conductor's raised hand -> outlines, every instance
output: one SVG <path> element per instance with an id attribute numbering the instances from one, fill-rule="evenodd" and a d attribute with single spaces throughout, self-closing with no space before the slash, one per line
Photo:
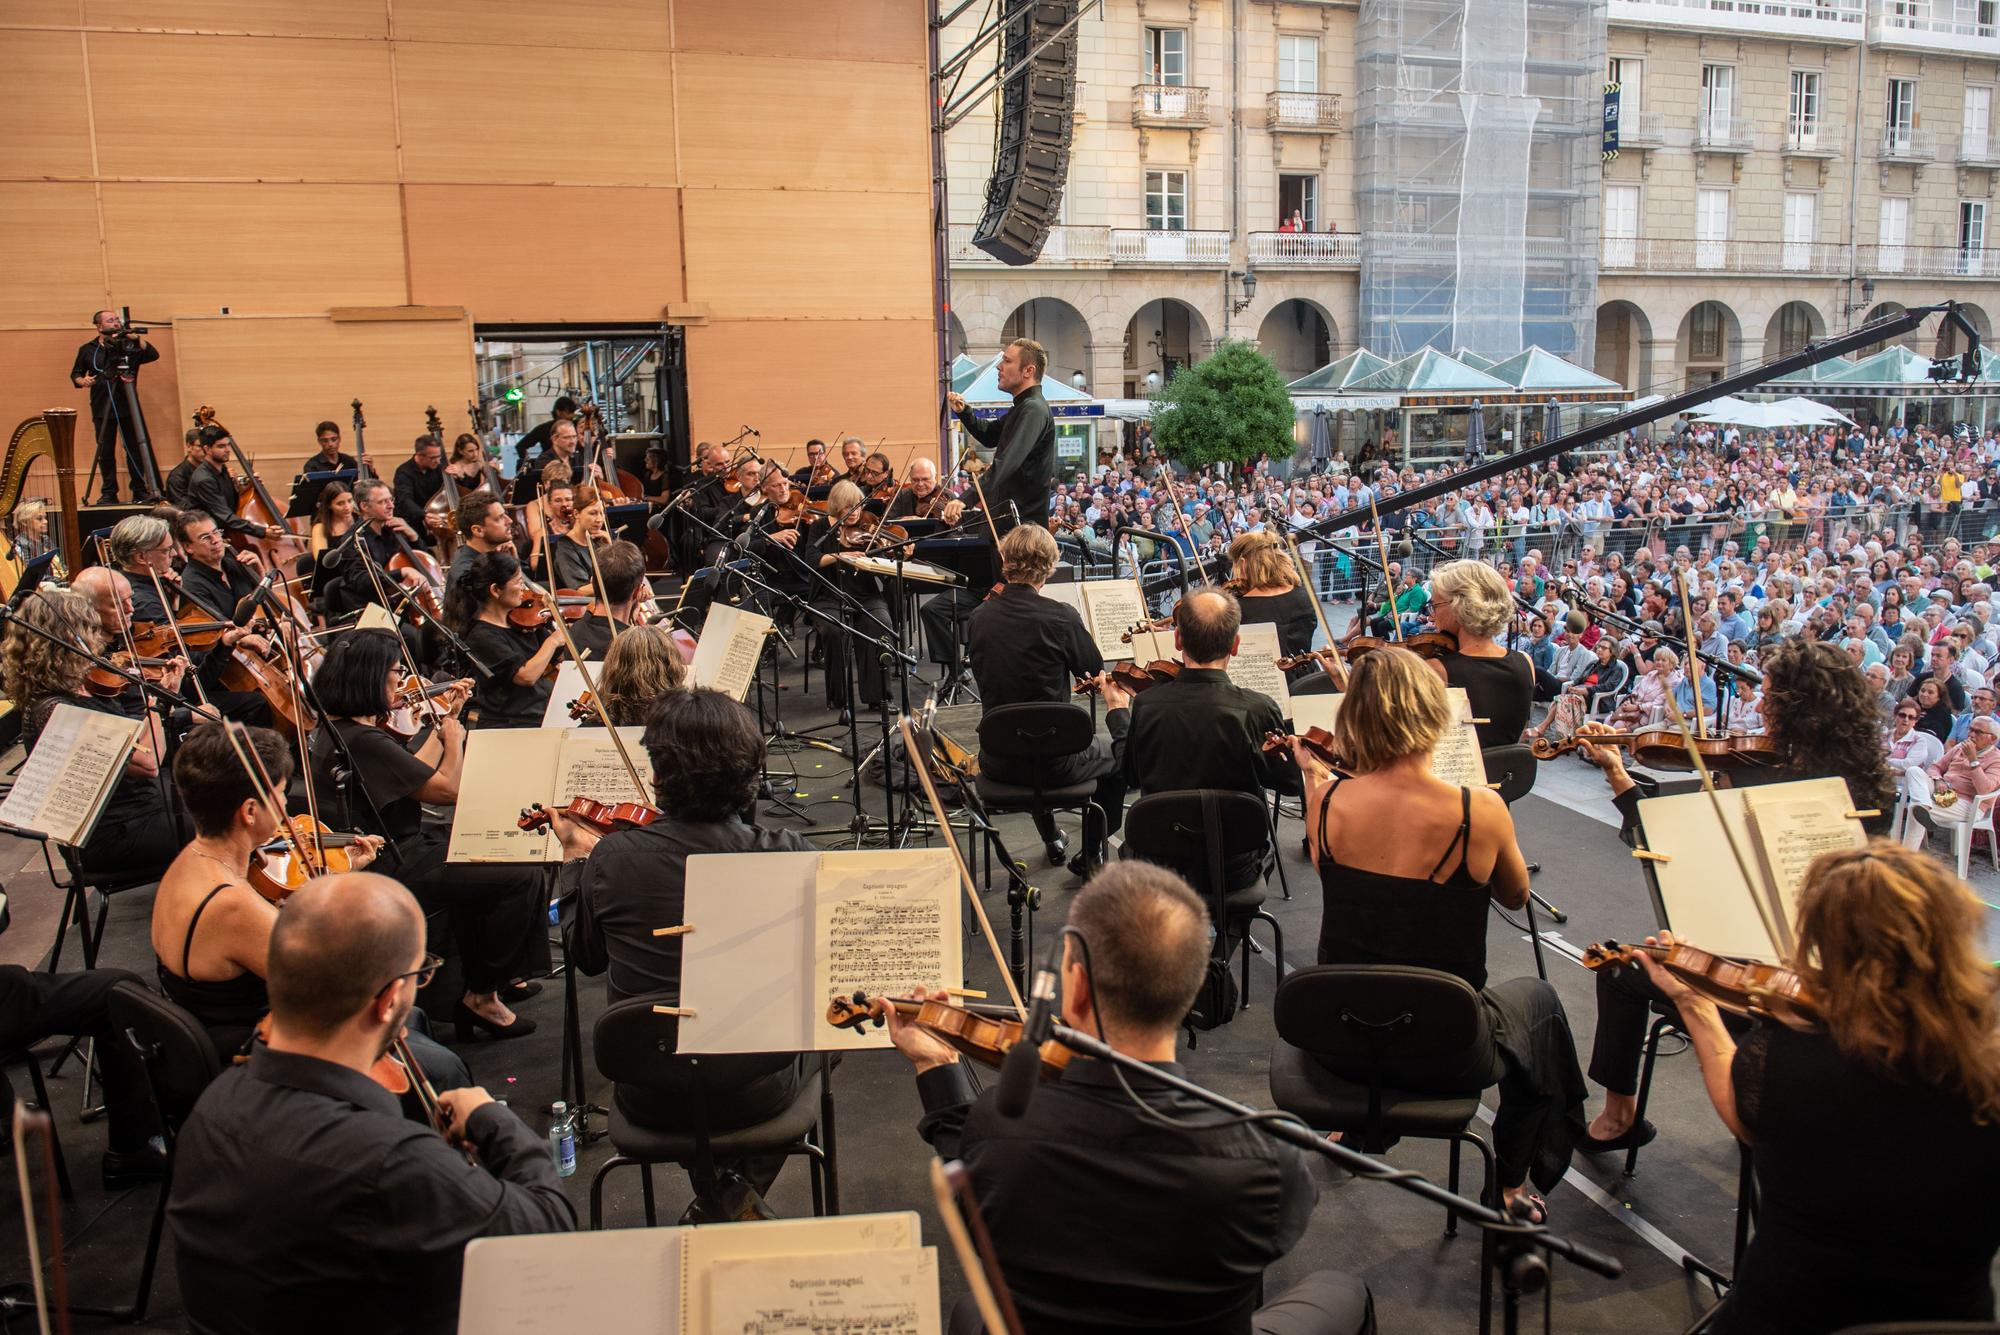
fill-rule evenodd
<path id="1" fill-rule="evenodd" d="M 954 414 L 965 412 L 966 401 L 962 395 L 954 391 L 948 393 L 946 397 L 948 406 Z"/>

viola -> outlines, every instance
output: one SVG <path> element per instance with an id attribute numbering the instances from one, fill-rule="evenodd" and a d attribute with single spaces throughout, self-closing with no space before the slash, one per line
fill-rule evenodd
<path id="1" fill-rule="evenodd" d="M 312 816 L 294 816 L 290 820 L 310 854 L 296 848 L 292 835 L 282 825 L 275 839 L 252 852 L 248 879 L 251 887 L 267 900 L 279 904 L 315 876 L 352 871 L 354 850 L 361 845 L 361 835 L 335 832 Z"/>
<path id="2" fill-rule="evenodd" d="M 1657 964 L 1723 1009 L 1745 1015 L 1765 1015 L 1798 1030 L 1813 1027 L 1819 1016 L 1818 1003 L 1802 977 L 1795 970 L 1777 965 L 1731 959 L 1714 955 L 1683 942 L 1670 945 L 1628 945 L 1608 941 L 1590 946 L 1582 953 L 1582 964 L 1592 970 L 1632 960 L 1642 953 L 1651 956 Z"/>
<path id="3" fill-rule="evenodd" d="M 1266 734 L 1261 749 L 1266 753 L 1290 753 L 1294 742 L 1301 745 L 1320 762 L 1334 769 L 1344 768 L 1345 763 L 1337 752 L 1334 736 L 1329 730 L 1311 725 L 1303 734 L 1290 735 L 1274 731 Z"/>
<path id="4" fill-rule="evenodd" d="M 873 1000 L 879 1000 L 969 1058 L 994 1068 L 1001 1066 L 1008 1050 L 1022 1039 L 1023 1022 L 1003 1007 L 954 1005 L 944 998 L 918 999 L 906 997 L 873 999 L 858 991 L 850 998 L 832 998 L 825 1015 L 830 1026 L 842 1029 L 859 1029 L 870 1024 L 880 1028 L 887 1020 L 873 1011 Z M 1052 1038 L 1040 1047 L 1041 1075 L 1044 1080 L 1059 1077 L 1072 1057 L 1069 1049 Z"/>
<path id="5" fill-rule="evenodd" d="M 135 647 L 143 654 L 159 654 L 176 647 L 175 633 L 178 628 L 180 641 L 192 648 L 211 647 L 233 623 L 214 619 L 211 614 L 198 606 L 190 605 L 181 612 L 173 626 L 164 622 L 134 621 L 130 629 Z"/>
<path id="6" fill-rule="evenodd" d="M 1582 745 L 1608 745 L 1629 751 L 1635 763 L 1647 768 L 1688 770 L 1694 767 L 1689 751 L 1688 739 L 1676 728 L 1661 726 L 1623 733 L 1579 733 L 1556 742 L 1537 737 L 1529 747 L 1538 760 L 1554 759 Z M 1785 755 L 1777 743 L 1768 736 L 1730 736 L 1692 737 L 1693 748 L 1706 767 L 1722 769 L 1782 764 Z"/>
<path id="7" fill-rule="evenodd" d="M 415 547 L 399 532 L 392 528 L 385 530 L 395 541 L 399 550 L 388 559 L 387 569 L 392 572 L 414 570 L 421 578 L 412 586 L 413 598 L 406 606 L 406 611 L 418 624 L 427 619 L 442 621 L 442 601 L 445 589 L 444 575 L 435 558 L 429 553 Z"/>
<path id="8" fill-rule="evenodd" d="M 658 819 L 660 814 L 656 808 L 641 803 L 625 801 L 605 803 L 586 797 L 575 797 L 561 810 L 564 816 L 604 834 L 623 828 L 643 827 Z M 517 824 L 520 829 L 531 832 L 546 829 L 550 824 L 550 813 L 542 804 L 536 803 L 521 811 Z"/>
<path id="9" fill-rule="evenodd" d="M 507 617 L 510 624 L 523 629 L 532 629 L 549 625 L 553 616 L 548 598 L 538 591 L 531 591 L 521 605 L 509 610 Z M 559 589 L 555 591 L 555 604 L 567 623 L 583 619 L 594 599 L 589 590 Z"/>
<path id="10" fill-rule="evenodd" d="M 1159 634 L 1171 630 L 1174 625 L 1173 615 L 1167 615 L 1136 623 L 1120 634 L 1120 642 L 1129 644 L 1137 635 L 1147 633 Z"/>
<path id="11" fill-rule="evenodd" d="M 1108 669 L 1108 675 L 1128 692 L 1135 694 L 1156 685 L 1176 679 L 1183 668 L 1179 661 L 1155 660 L 1142 666 L 1134 662 L 1121 662 Z M 1098 683 L 1093 679 L 1084 679 L 1075 684 L 1074 695 L 1098 694 Z"/>
<path id="12" fill-rule="evenodd" d="M 567 712 L 571 719 L 585 725 L 601 725 L 603 721 L 600 710 L 591 691 L 586 690 L 568 704 Z"/>
<path id="13" fill-rule="evenodd" d="M 411 1092 L 410 1068 L 404 1065 L 397 1053 L 406 1050 L 400 1037 L 389 1050 L 375 1060 L 368 1073 L 371 1080 L 392 1094 L 400 1097 Z M 253 1032 L 258 1041 L 268 1043 L 271 1019 L 267 1011 L 257 1023 Z M 247 1059 L 239 1054 L 234 1060 L 241 1062 Z"/>

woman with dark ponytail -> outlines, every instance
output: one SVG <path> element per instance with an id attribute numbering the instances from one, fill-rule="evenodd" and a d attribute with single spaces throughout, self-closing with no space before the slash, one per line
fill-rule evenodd
<path id="1" fill-rule="evenodd" d="M 477 556 L 465 576 L 450 587 L 444 603 L 444 619 L 490 675 L 483 675 L 469 664 L 466 674 L 476 681 L 467 714 L 469 727 L 539 727 L 551 687 L 546 678 L 562 645 L 547 629 L 525 630 L 510 623 L 507 614 L 529 600 L 527 585 L 517 558 L 503 550 Z"/>

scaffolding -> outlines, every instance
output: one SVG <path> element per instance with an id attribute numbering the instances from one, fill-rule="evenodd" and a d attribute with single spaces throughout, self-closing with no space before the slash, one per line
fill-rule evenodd
<path id="1" fill-rule="evenodd" d="M 1533 343 L 1582 364 L 1593 357 L 1606 0 L 1363 0 L 1358 31 L 1357 188 L 1363 241 L 1360 280 L 1361 343 L 1389 356 L 1403 357 L 1426 346 L 1448 351 L 1465 348 L 1499 360 Z"/>

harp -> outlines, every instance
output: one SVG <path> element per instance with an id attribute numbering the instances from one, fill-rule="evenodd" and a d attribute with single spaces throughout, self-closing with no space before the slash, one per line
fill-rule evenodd
<path id="1" fill-rule="evenodd" d="M 81 518 L 78 507 L 74 463 L 74 438 L 77 414 L 73 409 L 56 408 L 22 421 L 13 431 L 0 466 L 0 515 L 11 516 L 23 499 L 28 485 L 30 468 L 37 460 L 48 460 L 54 471 L 59 514 L 55 523 L 60 553 L 62 579 L 81 568 Z M 23 564 L 9 541 L 0 553 L 0 597 L 12 598 Z"/>

